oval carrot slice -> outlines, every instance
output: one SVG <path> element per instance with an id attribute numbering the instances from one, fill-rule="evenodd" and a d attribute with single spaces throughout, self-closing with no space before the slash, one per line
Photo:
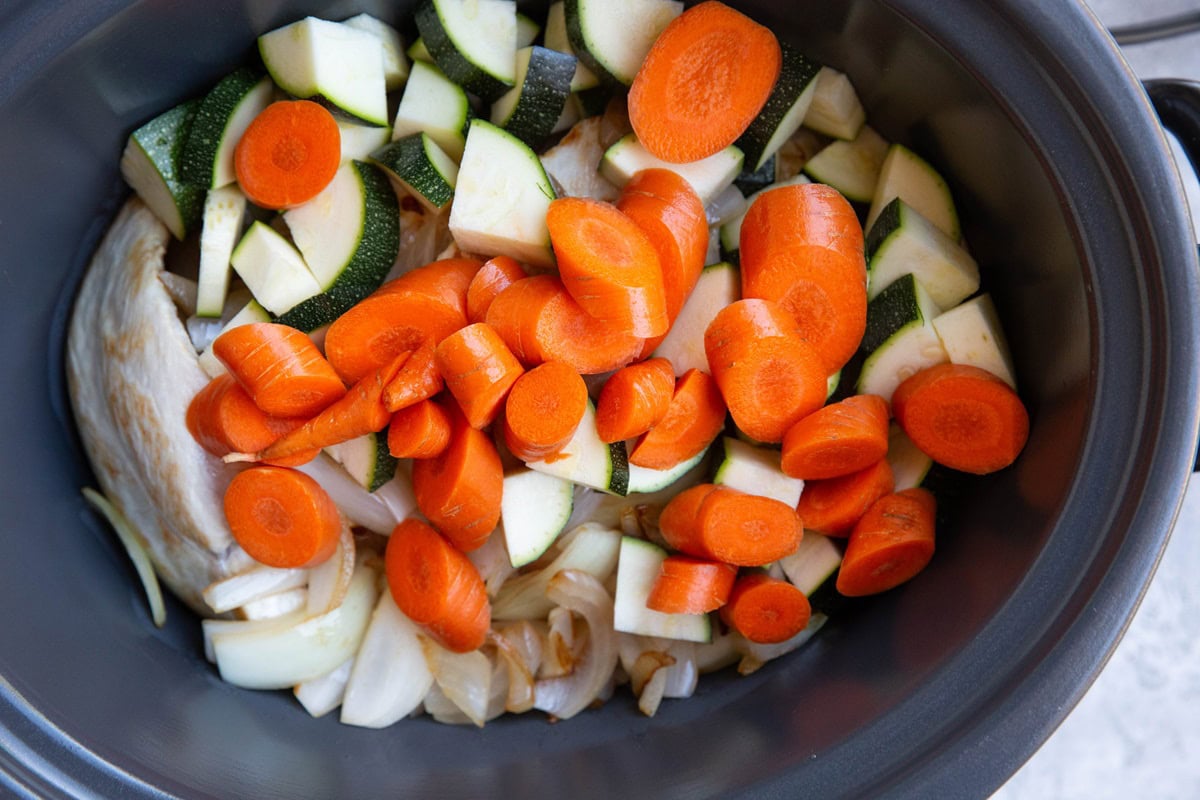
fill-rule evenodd
<path id="1" fill-rule="evenodd" d="M 788 476 L 809 480 L 838 477 L 862 470 L 886 456 L 888 447 L 889 419 L 887 402 L 877 395 L 857 395 L 823 407 L 801 419 L 789 428 L 783 439 L 781 468 Z"/>
<path id="2" fill-rule="evenodd" d="M 852 357 L 860 345 L 866 324 L 866 274 L 862 230 L 852 206 L 835 190 L 819 183 L 776 188 L 759 195 L 744 217 L 740 254 L 743 297 L 776 301 L 795 317 L 801 337 L 815 347 L 829 375 L 838 370 Z"/>
<path id="3" fill-rule="evenodd" d="M 468 558 L 434 530 L 420 520 L 409 518 L 398 524 L 390 536 L 385 553 L 385 572 L 389 589 L 397 606 L 404 614 L 442 646 L 454 652 L 469 652 L 483 645 L 491 623 L 491 609 L 484 583 L 478 571 Z"/>
<path id="4" fill-rule="evenodd" d="M 537 275 L 517 281 L 497 295 L 487 313 L 486 322 L 494 328 L 516 356 L 528 366 L 549 361 L 562 361 L 582 375 L 605 373 L 630 363 L 641 351 L 642 339 L 588 315 L 571 296 L 557 275 Z"/>
<path id="5" fill-rule="evenodd" d="M 435 356 L 438 370 L 471 426 L 482 430 L 492 423 L 513 384 L 525 370 L 494 329 L 485 323 L 476 323 L 467 326 L 446 337 L 437 347 Z"/>
<path id="6" fill-rule="evenodd" d="M 271 103 L 252 120 L 234 149 L 234 167 L 239 186 L 251 202 L 263 208 L 278 210 L 297 206 L 315 197 L 331 182 L 341 162 L 341 132 L 331 113 L 318 103 L 307 100 L 285 100 Z"/>
<path id="7" fill-rule="evenodd" d="M 673 367 L 666 358 L 655 358 L 624 367 L 613 374 L 604 384 L 597 400 L 596 411 L 596 428 L 601 440 L 608 443 L 629 439 L 643 434 L 661 421 L 669 410 L 676 383 Z"/>
<path id="8" fill-rule="evenodd" d="M 504 430 L 505 443 L 511 453 L 522 461 L 542 460 L 557 453 L 574 435 L 586 411 L 588 396 L 586 384 L 576 371 L 563 362 L 546 362 L 521 375 L 512 386 L 505 403 Z"/>
<path id="9" fill-rule="evenodd" d="M 393 414 L 388 426 L 388 446 L 390 454 L 397 458 L 431 458 L 443 452 L 449 444 L 451 433 L 451 419 L 445 409 L 434 400 L 426 399 L 400 409 Z"/>
<path id="10" fill-rule="evenodd" d="M 706 330 L 704 340 L 709 366 L 735 423 L 746 434 L 760 442 L 779 442 L 789 427 L 823 405 L 827 394 L 827 374 L 825 365 L 814 348 L 801 338 L 793 319 L 780 305 L 761 299 L 738 300 L 718 312 Z"/>
<path id="11" fill-rule="evenodd" d="M 588 314 L 634 336 L 645 338 L 665 334 L 669 326 L 662 272 L 655 249 L 648 238 L 636 224 L 611 204 L 585 198 L 567 197 L 551 201 L 546 219 L 562 282 L 568 292 Z"/>
<path id="12" fill-rule="evenodd" d="M 341 529 L 341 522 L 338 508 L 318 483 L 310 477 L 293 469 L 273 466 L 253 466 L 237 474 L 229 484 L 224 497 L 224 512 L 234 537 L 242 548 L 254 559 L 268 566 L 284 568 L 301 568 L 318 565 L 334 554 Z"/>
<path id="13" fill-rule="evenodd" d="M 762 644 L 776 644 L 787 640 L 800 633 L 807 626 L 811 616 L 811 607 L 808 599 L 800 589 L 786 581 L 772 578 L 762 573 L 753 573 L 740 578 L 735 585 L 726 604 L 720 611 L 720 617 L 729 626 L 750 641 Z"/>
<path id="14" fill-rule="evenodd" d="M 662 274 L 668 319 L 673 322 L 693 289 L 703 269 L 708 247 L 709 229 L 702 200 L 686 180 L 671 170 L 653 168 L 637 172 L 623 188 L 617 202 L 617 208 L 634 222 L 646 235 L 657 253 Z"/>
<path id="15" fill-rule="evenodd" d="M 346 381 L 355 382 L 372 371 L 386 365 L 401 352 L 415 350 L 428 340 L 435 346 L 447 336 L 466 325 L 466 295 L 470 281 L 483 263 L 475 259 L 459 258 L 431 262 L 385 284 L 368 297 L 348 310 L 330 325 L 325 337 L 325 352 L 331 364 Z"/>
<path id="16" fill-rule="evenodd" d="M 729 146 L 741 135 L 766 104 L 781 69 L 782 57 L 778 40 L 770 30 L 720 2 L 709 0 L 689 9 L 668 24 L 656 40 L 633 81 L 628 100 L 630 120 L 639 140 L 654 155 L 668 162 L 682 163 L 700 160 Z"/>
<path id="17" fill-rule="evenodd" d="M 835 478 L 806 481 L 796 509 L 806 530 L 816 531 L 827 536 L 846 537 L 857 522 L 874 502 L 894 490 L 894 477 L 888 459 L 881 459 L 874 464 L 857 472 Z"/>
<path id="18" fill-rule="evenodd" d="M 466 298 L 467 318 L 472 323 L 485 321 L 487 310 L 496 296 L 511 284 L 527 276 L 523 268 L 515 259 L 502 255 L 493 258 L 485 263 L 476 273 L 468 286 Z"/>
<path id="19" fill-rule="evenodd" d="M 271 416 L 282 417 L 309 417 L 343 396 L 347 390 L 341 379 L 307 335 L 292 327 L 276 323 L 251 323 L 233 328 L 221 334 L 213 343 L 213 353 L 250 395 L 258 407 Z"/>
<path id="20" fill-rule="evenodd" d="M 420 401 L 434 397 L 444 388 L 444 381 L 436 363 L 436 348 L 432 339 L 426 339 L 414 350 L 385 388 L 384 395 L 384 404 L 388 410 L 394 412 Z"/>
<path id="21" fill-rule="evenodd" d="M 729 598 L 737 573 L 736 567 L 719 562 L 680 555 L 670 555 L 664 561 L 646 602 L 647 608 L 665 613 L 701 614 L 715 610 L 723 606 Z"/>
<path id="22" fill-rule="evenodd" d="M 225 373 L 213 379 L 192 399 L 186 414 L 186 426 L 193 437 L 209 453 L 220 457 L 231 452 L 257 452 L 267 447 L 283 435 L 304 423 L 302 418 L 281 418 L 269 416 L 255 405 L 252 399 L 231 374 Z"/>
<path id="23" fill-rule="evenodd" d="M 760 566 L 794 552 L 801 539 L 804 530 L 795 510 L 788 505 L 772 498 L 749 494 L 721 485 L 705 490 L 703 484 L 676 495 L 664 508 L 659 521 L 661 534 L 671 547 L 685 554 L 740 566 Z"/>
<path id="24" fill-rule="evenodd" d="M 459 549 L 468 552 L 482 546 L 499 522 L 503 482 L 503 468 L 496 447 L 486 434 L 465 424 L 465 419 L 453 425 L 449 444 L 444 451 L 435 457 L 413 461 L 412 482 L 417 506 L 429 521 Z"/>
<path id="25" fill-rule="evenodd" d="M 908 581 L 926 567 L 934 554 L 936 502 L 929 490 L 914 488 L 885 496 L 876 501 L 853 528 L 836 581 L 836 589 L 845 596 L 863 596 L 885 591 Z"/>
<path id="26" fill-rule="evenodd" d="M 1002 469 L 1013 463 L 1027 441 L 1029 429 L 1028 413 L 1016 392 L 1004 381 L 990 372 L 974 366 L 945 363 L 918 372 L 900 384 L 892 398 L 892 408 L 899 424 L 917 447 L 936 462 L 953 469 L 976 474 L 985 474 Z"/>
<path id="27" fill-rule="evenodd" d="M 652 469 L 668 469 L 704 451 L 725 427 L 726 407 L 716 383 L 710 375 L 692 368 L 677 380 L 667 412 L 662 419 L 641 437 L 628 456 L 629 463 Z"/>

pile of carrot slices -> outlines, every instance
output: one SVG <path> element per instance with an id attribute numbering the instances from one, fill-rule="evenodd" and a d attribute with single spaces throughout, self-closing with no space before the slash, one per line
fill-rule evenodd
<path id="1" fill-rule="evenodd" d="M 917 575 L 933 556 L 936 501 L 924 488 L 896 492 L 886 457 L 892 417 L 926 455 L 953 469 L 984 474 L 1012 464 L 1028 436 L 1029 415 L 1009 385 L 980 369 L 944 363 L 903 381 L 890 404 L 878 396 L 854 396 L 826 405 L 828 380 L 856 353 L 865 330 L 867 275 L 861 224 L 847 200 L 827 185 L 796 185 L 765 191 L 747 210 L 741 232 L 741 299 L 719 310 L 702 336 L 708 369 L 682 373 L 654 352 L 679 315 L 705 264 L 709 233 L 703 202 L 687 182 L 672 170 L 652 169 L 633 176 L 614 203 L 570 197 L 551 201 L 546 221 L 559 269 L 534 275 L 508 256 L 476 254 L 433 261 L 383 285 L 331 324 L 319 348 L 307 334 L 274 322 L 244 325 L 220 335 L 212 350 L 228 371 L 197 394 L 187 413 L 188 430 L 206 450 L 229 461 L 251 463 L 230 484 L 224 509 L 235 538 L 256 559 L 276 567 L 310 567 L 333 554 L 342 521 L 319 484 L 295 469 L 332 445 L 384 430 L 391 455 L 413 461 L 412 483 L 420 515 L 398 525 L 386 549 L 386 575 L 396 604 L 431 637 L 456 652 L 481 647 L 491 621 L 484 583 L 465 554 L 484 545 L 499 522 L 506 462 L 553 460 L 584 421 L 589 400 L 584 376 L 607 375 L 596 396 L 596 430 L 603 442 L 626 442 L 631 465 L 669 469 L 703 452 L 731 423 L 750 440 L 780 447 L 782 472 L 808 482 L 797 506 L 709 482 L 680 491 L 663 509 L 658 527 L 671 550 L 646 604 L 665 613 L 719 613 L 724 623 L 755 643 L 783 642 L 804 629 L 812 611 L 803 592 L 763 569 L 797 549 L 806 528 L 847 540 L 836 588 L 848 596 L 883 592 Z M 628 104 L 635 132 L 650 152 L 671 163 L 699 160 L 735 141 L 763 107 L 779 72 L 779 46 L 770 31 L 718 2 L 705 2 L 683 13 L 661 34 L 633 85 Z M 254 137 L 289 130 L 309 107 L 280 106 L 239 149 L 240 168 L 252 172 L 261 160 Z M 312 187 L 301 185 L 269 201 L 287 207 Z"/>

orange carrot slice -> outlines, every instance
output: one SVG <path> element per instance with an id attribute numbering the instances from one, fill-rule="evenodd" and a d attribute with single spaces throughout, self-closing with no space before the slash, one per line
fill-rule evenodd
<path id="1" fill-rule="evenodd" d="M 737 574 L 737 567 L 719 562 L 679 555 L 670 555 L 663 561 L 660 573 L 651 590 L 646 604 L 648 608 L 665 613 L 702 614 L 718 609 L 727 602 Z"/>
<path id="2" fill-rule="evenodd" d="M 768 299 L 778 303 L 794 315 L 802 337 L 818 351 L 828 375 L 839 370 L 860 346 L 866 323 L 866 275 L 862 230 L 852 206 L 835 190 L 820 183 L 775 188 L 761 194 L 749 208 L 743 222 L 740 254 L 743 297 Z"/>
<path id="3" fill-rule="evenodd" d="M 978 367 L 946 363 L 922 370 L 901 383 L 893 395 L 892 405 L 897 421 L 917 447 L 936 462 L 953 469 L 976 474 L 985 474 L 1002 469 L 1013 463 L 1027 441 L 1029 429 L 1028 412 L 1014 390 L 999 377 Z"/>
<path id="4" fill-rule="evenodd" d="M 200 445 L 211 454 L 221 456 L 234 452 L 257 452 L 267 447 L 283 435 L 303 424 L 304 419 L 271 417 L 256 406 L 250 396 L 230 374 L 226 373 L 215 378 L 193 398 L 187 410 L 186 423 L 188 430 Z"/>
<path id="5" fill-rule="evenodd" d="M 499 522 L 503 481 L 503 467 L 495 446 L 487 434 L 468 426 L 461 418 L 453 425 L 449 444 L 444 451 L 435 457 L 414 461 L 412 472 L 413 489 L 418 507 L 428 520 L 459 549 L 468 552 L 482 546 Z"/>
<path id="6" fill-rule="evenodd" d="M 628 456 L 629 463 L 652 469 L 667 469 L 695 456 L 705 450 L 724 428 L 726 408 L 716 383 L 707 373 L 692 369 L 678 379 L 667 412 L 662 419 L 641 437 Z"/>
<path id="7" fill-rule="evenodd" d="M 591 316 L 573 299 L 557 275 L 537 275 L 517 281 L 497 295 L 487 313 L 486 322 L 498 332 L 515 355 L 525 364 L 538 364 L 548 361 L 563 361 L 581 375 L 609 372 L 626 365 L 638 355 L 642 347 L 641 339 Z"/>
<path id="8" fill-rule="evenodd" d="M 436 347 L 430 338 L 416 348 L 384 390 L 384 403 L 386 408 L 393 412 L 436 395 L 444 389 L 444 381 L 437 367 L 436 358 Z"/>
<path id="9" fill-rule="evenodd" d="M 434 400 L 426 399 L 400 409 L 394 413 L 388 426 L 388 446 L 390 454 L 397 458 L 431 458 L 443 452 L 449 444 L 451 433 L 451 419 L 446 410 Z"/>
<path id="10" fill-rule="evenodd" d="M 682 163 L 700 160 L 719 151 L 736 141 L 763 108 L 780 72 L 783 54 L 773 32 L 720 2 L 709 0 L 689 9 L 670 23 L 659 35 L 633 81 L 628 100 L 630 120 L 637 137 L 652 154 L 668 162 Z"/>
<path id="11" fill-rule="evenodd" d="M 702 484 L 684 491 L 667 503 L 662 512 L 659 523 L 662 536 L 671 547 L 685 554 L 740 566 L 761 566 L 793 552 L 799 544 L 803 531 L 801 522 L 794 509 L 775 499 L 745 493 L 729 487 Z"/>
<path id="12" fill-rule="evenodd" d="M 439 372 L 472 427 L 481 429 L 490 425 L 499 411 L 511 387 L 525 370 L 494 329 L 485 323 L 475 323 L 462 328 L 444 339 L 437 347 L 435 358 Z"/>
<path id="13" fill-rule="evenodd" d="M 824 407 L 801 419 L 789 428 L 783 439 L 781 466 L 786 475 L 807 480 L 838 477 L 862 470 L 886 456 L 888 447 L 888 403 L 876 395 L 856 395 Z"/>
<path id="14" fill-rule="evenodd" d="M 885 459 L 881 459 L 874 464 L 857 472 L 835 478 L 806 481 L 796 509 L 806 529 L 834 537 L 846 537 L 857 522 L 874 502 L 894 490 L 894 479 L 890 463 Z"/>
<path id="15" fill-rule="evenodd" d="M 926 567 L 934 554 L 936 502 L 929 490 L 914 488 L 882 497 L 873 504 L 852 530 L 835 586 L 842 595 L 861 596 L 882 592 L 908 581 Z"/>
<path id="16" fill-rule="evenodd" d="M 271 416 L 282 417 L 309 417 L 343 396 L 346 390 L 342 381 L 307 335 L 292 327 L 275 323 L 251 323 L 233 328 L 221 334 L 213 343 L 213 353 L 250 395 L 258 407 Z"/>
<path id="17" fill-rule="evenodd" d="M 478 571 L 468 558 L 434 530 L 419 520 L 410 518 L 400 523 L 392 532 L 385 553 L 385 571 L 390 592 L 398 608 L 410 619 L 442 646 L 454 652 L 469 652 L 482 647 L 491 623 L 491 609 L 484 583 Z"/>
<path id="18" fill-rule="evenodd" d="M 522 266 L 509 256 L 495 256 L 483 265 L 472 279 L 468 287 L 466 298 L 467 318 L 472 323 L 485 321 L 487 310 L 496 296 L 511 284 L 527 276 Z"/>
<path id="19" fill-rule="evenodd" d="M 546 362 L 521 375 L 512 386 L 505 404 L 504 429 L 505 444 L 512 454 L 523 461 L 542 460 L 557 453 L 574 435 L 586 411 L 588 396 L 586 384 L 576 371 L 562 362 Z"/>
<path id="20" fill-rule="evenodd" d="M 827 394 L 827 373 L 825 365 L 814 348 L 802 339 L 791 316 L 777 304 L 761 299 L 738 300 L 718 312 L 704 334 L 705 349 L 710 368 L 734 421 L 743 432 L 760 442 L 779 442 L 789 427 L 823 405 Z"/>
<path id="21" fill-rule="evenodd" d="M 255 205 L 270 209 L 286 209 L 302 204 L 318 195 L 332 180 L 341 162 L 341 132 L 331 113 L 318 103 L 307 100 L 286 100 L 272 103 L 259 113 L 245 130 L 234 151 L 234 169 L 240 188 Z"/>
<path id="22" fill-rule="evenodd" d="M 602 388 L 596 404 L 596 429 L 602 441 L 610 443 L 639 436 L 658 424 L 667 414 L 673 397 L 676 383 L 673 367 L 666 358 L 655 358 L 625 367 L 612 374 Z"/>
<path id="23" fill-rule="evenodd" d="M 762 644 L 776 644 L 787 640 L 800 633 L 807 626 L 811 616 L 811 607 L 808 599 L 800 589 L 786 581 L 772 578 L 762 573 L 753 573 L 739 579 L 731 592 L 728 603 L 720 609 L 720 617 L 729 626 L 750 641 Z"/>
<path id="24" fill-rule="evenodd" d="M 611 204 L 585 198 L 568 197 L 555 200 L 550 204 L 546 219 L 561 278 L 566 289 L 585 311 L 595 318 L 642 338 L 664 335 L 669 326 L 662 272 L 655 249 L 648 238 L 636 224 Z"/>
<path id="25" fill-rule="evenodd" d="M 252 558 L 269 567 L 300 568 L 314 566 L 328 559 L 335 551 L 341 528 L 339 511 L 328 495 L 315 480 L 295 470 L 273 466 L 254 466 L 237 474 L 229 484 L 224 497 L 224 512 L 235 539 Z"/>

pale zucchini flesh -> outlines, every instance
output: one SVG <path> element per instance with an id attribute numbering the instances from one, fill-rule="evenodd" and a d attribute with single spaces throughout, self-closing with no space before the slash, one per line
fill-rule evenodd
<path id="1" fill-rule="evenodd" d="M 814 181 L 832 186 L 853 202 L 870 203 L 875 193 L 883 163 L 888 153 L 889 143 L 872 128 L 864 124 L 860 129 L 858 136 L 851 141 L 835 140 L 809 159 L 802 168 Z"/>
<path id="2" fill-rule="evenodd" d="M 197 286 L 196 314 L 201 317 L 216 318 L 222 315 L 228 290 L 231 267 L 230 262 L 234 247 L 242 232 L 247 206 L 247 199 L 235 184 L 209 191 L 206 198 L 200 244 L 199 268 Z"/>
<path id="3" fill-rule="evenodd" d="M 231 261 L 234 270 L 241 278 L 260 305 L 273 314 L 283 314 L 307 299 L 321 293 L 321 287 L 305 263 L 301 255 L 283 236 L 261 221 L 256 221 L 249 227 L 232 254 Z"/>
<path id="4" fill-rule="evenodd" d="M 470 103 L 464 90 L 452 81 L 433 64 L 416 60 L 413 65 L 396 113 L 392 130 L 393 141 L 417 133 L 426 133 L 456 162 L 461 160 L 471 113 Z"/>
<path id="5" fill-rule="evenodd" d="M 666 169 L 675 172 L 688 182 L 706 205 L 726 188 L 730 186 L 742 171 L 744 156 L 738 147 L 731 145 L 716 153 L 698 161 L 682 164 L 666 162 L 652 155 L 637 139 L 636 134 L 630 133 L 609 147 L 602 159 L 600 167 L 601 174 L 616 186 L 623 187 L 637 172 L 652 168 Z"/>
<path id="6" fill-rule="evenodd" d="M 486 101 L 493 101 L 514 85 L 517 36 L 516 4 L 510 0 L 425 0 L 416 8 L 415 21 L 425 46 L 435 62 L 450 79 Z"/>
<path id="7" fill-rule="evenodd" d="M 843 73 L 825 65 L 820 71 L 816 79 L 816 86 L 813 98 L 804 119 L 804 126 L 812 130 L 838 139 L 853 140 L 858 134 L 866 119 L 865 111 L 850 79 Z"/>
<path id="8" fill-rule="evenodd" d="M 193 100 L 175 107 L 146 122 L 130 134 L 121 158 L 120 169 L 123 178 L 155 215 L 177 239 L 182 239 L 201 220 L 206 193 L 203 187 L 184 182 L 181 175 L 180 157 L 200 100 Z"/>
<path id="9" fill-rule="evenodd" d="M 898 196 L 884 208 L 867 236 L 866 249 L 869 268 L 868 298 L 872 299 L 905 274 L 915 274 L 939 308 L 952 308 L 977 291 L 980 284 L 979 270 L 975 261 L 965 249 Z"/>

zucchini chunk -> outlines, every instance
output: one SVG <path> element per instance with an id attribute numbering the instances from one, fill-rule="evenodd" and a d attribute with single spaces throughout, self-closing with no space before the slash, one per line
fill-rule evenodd
<path id="1" fill-rule="evenodd" d="M 568 523 L 574 507 L 574 483 L 559 477 L 529 469 L 523 469 L 504 476 L 501 509 L 501 520 L 510 563 L 517 568 L 533 562 L 549 549 Z"/>
<path id="2" fill-rule="evenodd" d="M 957 213 L 948 187 L 944 179 L 930 164 L 903 145 L 893 143 L 881 168 L 880 176 L 864 228 L 868 234 L 885 207 L 894 199 L 899 197 L 939 228 L 952 239 L 960 240 L 961 232 Z"/>
<path id="3" fill-rule="evenodd" d="M 254 221 L 233 251 L 231 259 L 232 266 L 259 304 L 274 315 L 281 315 L 306 300 L 321 293 L 321 287 L 297 250 L 283 236 L 262 221 Z"/>
<path id="4" fill-rule="evenodd" d="M 347 115 L 377 126 L 386 126 L 388 120 L 383 45 L 377 36 L 354 27 L 313 17 L 309 17 L 260 36 L 258 42 L 260 55 L 269 73 L 279 87 L 295 97 L 313 99 Z"/>
<path id="5" fill-rule="evenodd" d="M 242 68 L 220 80 L 200 102 L 181 156 L 182 177 L 188 182 L 211 189 L 220 188 L 236 181 L 234 166 L 234 151 L 244 132 L 257 115 L 269 104 L 274 88 L 270 79 L 251 69 Z"/>
<path id="6" fill-rule="evenodd" d="M 683 3 L 675 0 L 564 0 L 565 29 L 574 55 L 602 80 L 611 84 L 630 86 L 654 42 L 665 27 L 683 11 Z"/>
<path id="7" fill-rule="evenodd" d="M 886 458 L 892 470 L 894 487 L 894 491 L 898 492 L 910 488 L 921 486 L 933 465 L 932 459 L 917 448 L 899 425 L 893 421 L 890 425 L 888 449 Z"/>
<path id="8" fill-rule="evenodd" d="M 948 357 L 931 322 L 941 312 L 916 277 L 910 274 L 894 282 L 868 304 L 866 329 L 861 348 L 868 355 L 863 363 L 857 386 L 858 394 L 877 394 L 890 402 L 893 392 L 900 383 L 923 368 L 948 361 Z"/>
<path id="9" fill-rule="evenodd" d="M 857 137 L 853 141 L 835 140 L 821 150 L 805 163 L 803 171 L 815 181 L 829 185 L 836 189 L 853 202 L 870 203 L 875 193 L 883 163 L 889 150 L 889 144 L 870 125 L 863 125 Z"/>
<path id="10" fill-rule="evenodd" d="M 623 187 L 637 172 L 651 168 L 660 168 L 674 171 L 688 182 L 706 205 L 722 191 L 733 183 L 742 170 L 744 155 L 737 146 L 732 145 L 706 158 L 693 162 L 680 164 L 663 161 L 650 153 L 638 140 L 635 134 L 630 133 L 609 147 L 601 160 L 600 171 L 605 178 L 618 187 Z"/>
<path id="11" fill-rule="evenodd" d="M 120 171 L 125 181 L 176 238 L 182 240 L 201 218 L 206 195 L 204 188 L 183 181 L 181 177 L 180 156 L 200 101 L 192 100 L 175 107 L 146 122 L 130 134 L 120 160 Z"/>
<path id="12" fill-rule="evenodd" d="M 457 181 L 449 222 L 450 231 L 459 247 L 466 252 L 494 255 L 508 255 L 519 261 L 541 267 L 551 267 L 555 264 L 545 216 L 556 193 L 538 157 L 524 142 L 481 118 L 471 122 Z"/>
<path id="13" fill-rule="evenodd" d="M 201 235 L 197 287 L 196 314 L 201 317 L 218 318 L 223 314 L 229 282 L 232 251 L 242 233 L 246 215 L 247 199 L 235 184 L 208 191 L 205 203 Z"/>
<path id="14" fill-rule="evenodd" d="M 394 478 L 399 460 L 390 454 L 387 444 L 387 429 L 383 431 L 371 433 L 325 448 L 326 452 L 357 482 L 369 492 L 374 492 Z"/>
<path id="15" fill-rule="evenodd" d="M 573 93 L 600 86 L 600 80 L 576 55 L 570 43 L 566 28 L 563 0 L 557 0 L 549 5 L 545 24 L 544 39 L 545 47 L 571 56 L 577 60 L 570 88 Z"/>
<path id="16" fill-rule="evenodd" d="M 434 64 L 414 60 L 409 78 L 396 113 L 392 135 L 394 141 L 416 133 L 426 133 L 456 162 L 461 161 L 469 124 L 472 114 L 469 101 L 463 88 L 446 77 Z"/>
<path id="17" fill-rule="evenodd" d="M 322 292 L 280 315 L 279 321 L 308 332 L 328 324 L 379 287 L 399 253 L 399 212 L 396 197 L 384 173 L 378 167 L 365 162 L 355 161 L 340 168 L 329 185 L 310 201 L 282 214 L 293 239 Z"/>
<path id="18" fill-rule="evenodd" d="M 402 37 L 394 27 L 365 12 L 345 20 L 342 24 L 371 34 L 378 38 L 382 47 L 385 87 L 386 91 L 391 92 L 403 86 L 409 74 L 409 64 L 404 49 Z"/>
<path id="19" fill-rule="evenodd" d="M 815 93 L 803 123 L 809 129 L 838 139 L 849 140 L 856 138 L 866 118 L 865 111 L 849 78 L 842 72 L 827 66 L 821 69 L 816 79 Z"/>
<path id="20" fill-rule="evenodd" d="M 571 93 L 570 87 L 576 61 L 572 56 L 539 46 L 530 46 L 517 51 L 515 77 L 516 85 L 497 100 L 491 107 L 491 121 L 532 147 L 539 147 L 558 127 Z"/>
<path id="21" fill-rule="evenodd" d="M 570 482 L 615 495 L 626 495 L 628 491 L 630 467 L 624 442 L 604 443 L 596 432 L 595 408 L 589 400 L 575 434 L 553 459 L 527 462 L 526 466 L 533 470 L 561 478 Z"/>
<path id="22" fill-rule="evenodd" d="M 745 153 L 745 168 L 752 172 L 760 169 L 799 128 L 803 122 L 813 99 L 817 85 L 816 77 L 822 67 L 787 44 L 781 43 L 782 63 L 780 74 L 765 106 L 735 143 Z"/>
<path id="23" fill-rule="evenodd" d="M 712 481 L 748 493 L 773 498 L 794 508 L 798 502 L 804 487 L 804 481 L 784 474 L 781 467 L 781 452 L 773 448 L 755 446 L 732 437 L 726 436 L 721 439 L 722 449 Z"/>
<path id="24" fill-rule="evenodd" d="M 1015 370 L 1007 341 L 993 302 L 989 294 L 984 293 L 963 303 L 935 317 L 932 324 L 952 363 L 972 365 L 986 370 L 1000 378 L 1016 389 Z"/>
<path id="25" fill-rule="evenodd" d="M 667 551 L 655 544 L 645 540 L 623 536 L 620 545 L 614 606 L 614 628 L 621 632 L 703 643 L 711 641 L 712 635 L 711 621 L 708 614 L 669 614 L 652 610 L 646 607 L 647 599 L 660 573 L 662 562 L 667 558 Z"/>
<path id="26" fill-rule="evenodd" d="M 894 281 L 906 274 L 915 274 L 938 308 L 952 308 L 977 291 L 981 282 L 976 261 L 955 241 L 897 196 L 884 208 L 867 236 L 866 251 L 869 268 L 869 299 L 876 297 Z"/>
<path id="27" fill-rule="evenodd" d="M 671 363 L 677 376 L 681 376 L 689 370 L 694 368 L 709 372 L 709 367 L 704 345 L 704 334 L 709 324 L 721 309 L 740 298 L 741 285 L 739 270 L 730 263 L 723 262 L 704 267 L 692 292 L 686 300 L 669 332 L 654 352 L 655 356 L 667 358 Z"/>
<path id="28" fill-rule="evenodd" d="M 516 4 L 510 0 L 423 0 L 415 12 L 416 25 L 427 49 L 435 62 L 448 78 L 488 102 L 494 101 L 515 84 L 515 56 L 517 48 L 517 25 Z"/>
<path id="29" fill-rule="evenodd" d="M 372 160 L 384 169 L 394 181 L 431 211 L 439 211 L 448 206 L 453 196 L 458 173 L 458 165 L 437 144 L 427 133 L 412 133 L 386 145 L 374 153 Z"/>
<path id="30" fill-rule="evenodd" d="M 363 125 L 343 120 L 337 120 L 341 144 L 341 161 L 343 165 L 347 162 L 354 160 L 367 160 L 371 154 L 390 141 L 392 132 L 390 126 L 380 127 Z"/>

